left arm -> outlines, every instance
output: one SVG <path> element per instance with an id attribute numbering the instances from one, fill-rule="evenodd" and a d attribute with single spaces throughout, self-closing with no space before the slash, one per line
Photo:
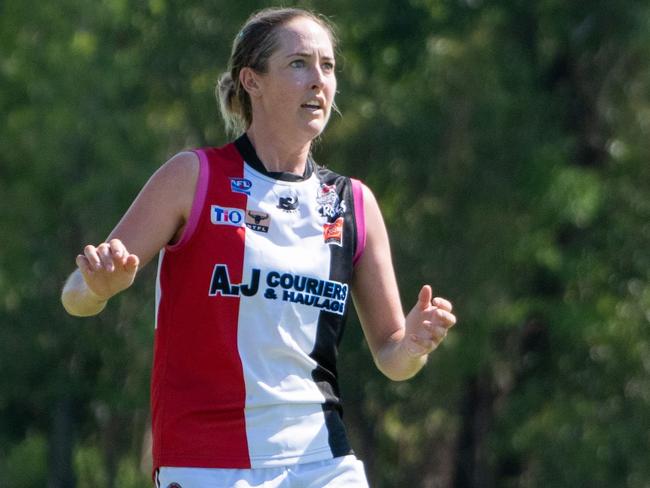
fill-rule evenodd
<path id="1" fill-rule="evenodd" d="M 355 306 L 376 365 L 390 379 L 397 381 L 408 379 L 415 375 L 425 364 L 429 353 L 436 349 L 447 334 L 447 330 L 455 324 L 457 318 L 453 315 L 451 303 L 440 297 L 433 298 L 431 287 L 425 284 L 420 291 L 417 302 L 405 318 L 403 311 L 393 267 L 387 231 L 376 200 L 371 191 L 364 185 L 364 205 L 367 233 L 365 250 L 355 268 L 352 289 Z"/>

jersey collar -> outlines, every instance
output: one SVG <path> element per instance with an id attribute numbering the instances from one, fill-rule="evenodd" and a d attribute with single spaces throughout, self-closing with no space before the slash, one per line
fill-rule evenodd
<path id="1" fill-rule="evenodd" d="M 255 170 L 271 178 L 284 181 L 290 181 L 294 182 L 307 180 L 313 173 L 315 164 L 311 156 L 308 156 L 303 176 L 287 172 L 273 172 L 267 171 L 264 165 L 258 156 L 246 132 L 234 141 L 235 146 L 246 163 L 250 165 Z"/>

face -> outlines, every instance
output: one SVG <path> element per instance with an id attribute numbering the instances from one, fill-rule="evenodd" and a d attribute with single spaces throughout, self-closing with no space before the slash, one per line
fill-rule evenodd
<path id="1" fill-rule="evenodd" d="M 328 32 L 316 22 L 308 18 L 301 17 L 293 19 L 278 30 L 278 49 L 269 57 L 267 73 L 254 75 L 259 89 L 250 95 L 253 106 L 253 123 L 258 122 L 257 118 L 261 118 L 266 124 L 271 124 L 273 128 L 303 138 L 310 140 L 319 135 L 325 127 L 329 118 L 336 90 L 335 64 L 333 48 Z"/>

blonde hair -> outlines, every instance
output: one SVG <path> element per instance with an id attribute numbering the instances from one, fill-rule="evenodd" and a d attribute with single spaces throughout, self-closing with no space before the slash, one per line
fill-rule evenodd
<path id="1" fill-rule="evenodd" d="M 244 132 L 250 125 L 252 121 L 252 107 L 250 97 L 239 81 L 239 75 L 242 68 L 249 67 L 260 73 L 267 73 L 268 60 L 278 47 L 278 41 L 277 32 L 279 28 L 295 18 L 303 17 L 313 20 L 327 31 L 334 48 L 337 46 L 333 25 L 322 16 L 307 10 L 298 8 L 269 8 L 258 11 L 250 16 L 234 39 L 229 63 L 228 70 L 219 77 L 215 92 L 227 131 L 234 134 Z"/>

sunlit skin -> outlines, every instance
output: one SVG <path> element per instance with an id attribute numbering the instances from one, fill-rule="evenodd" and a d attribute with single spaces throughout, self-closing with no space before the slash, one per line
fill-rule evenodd
<path id="1" fill-rule="evenodd" d="M 299 17 L 286 24 L 277 32 L 279 48 L 270 56 L 266 73 L 259 73 L 250 68 L 242 68 L 240 75 L 241 83 L 251 97 L 253 120 L 247 132 L 260 157 L 270 171 L 288 171 L 302 174 L 312 140 L 324 130 L 330 116 L 337 86 L 334 49 L 328 32 L 312 19 Z"/>

